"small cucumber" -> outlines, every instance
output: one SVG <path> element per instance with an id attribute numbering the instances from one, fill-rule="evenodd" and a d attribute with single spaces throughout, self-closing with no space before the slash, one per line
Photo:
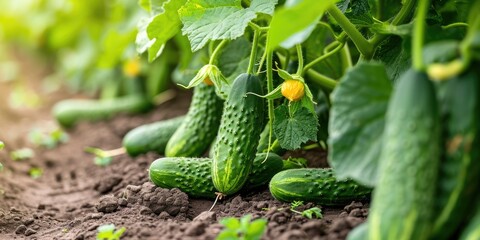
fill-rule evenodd
<path id="1" fill-rule="evenodd" d="M 260 137 L 262 131 L 264 126 L 264 99 L 249 93 L 262 94 L 260 81 L 256 75 L 242 74 L 235 79 L 225 103 L 224 109 L 217 138 L 213 147 L 212 176 L 215 187 L 219 192 L 225 195 L 230 195 L 240 190 L 244 183 L 245 183 L 252 168 L 253 162 Z"/>
<path id="2" fill-rule="evenodd" d="M 126 134 L 123 139 L 123 145 L 127 152 L 131 156 L 135 156 L 146 153 L 151 152 L 155 152 L 159 154 L 164 154 L 165 148 L 168 141 L 174 133 L 182 123 L 186 116 L 180 116 L 171 119 L 165 120 L 143 125 L 133 129 Z"/>
<path id="3" fill-rule="evenodd" d="M 282 171 L 276 174 L 271 180 L 269 185 L 272 196 L 279 201 L 288 202 L 298 201 L 313 202 L 322 205 L 328 206 L 343 205 L 355 200 L 365 200 L 369 199 L 371 193 L 371 189 L 362 186 L 351 180 L 344 180 L 340 181 L 335 178 L 334 173 L 332 169 L 313 168 L 304 168 L 302 169 L 291 169 Z"/>
<path id="4" fill-rule="evenodd" d="M 466 73 L 442 83 L 439 87 L 440 92 L 444 93 L 441 99 L 443 109 L 446 138 L 444 156 L 441 163 L 437 186 L 436 201 L 436 218 L 433 230 L 432 239 L 449 239 L 452 235 L 461 225 L 463 219 L 468 215 L 480 185 L 480 148 L 471 146 L 479 146 L 480 140 L 479 126 L 480 122 L 480 100 L 479 95 L 480 89 L 477 75 L 472 71 Z"/>
<path id="5" fill-rule="evenodd" d="M 206 85 L 202 83 L 195 88 L 190 107 L 186 117 L 182 124 L 175 132 L 168 142 L 165 151 L 165 155 L 169 157 L 197 157 L 202 155 L 208 148 L 215 138 L 219 126 L 222 113 L 223 101 L 215 94 L 215 87 Z"/>
<path id="6" fill-rule="evenodd" d="M 373 240 L 396 239 L 426 239 L 430 237 L 433 224 L 436 185 L 440 156 L 440 124 L 436 94 L 433 84 L 424 73 L 411 69 L 406 72 L 401 76 L 390 100 L 386 116 L 386 122 L 383 137 L 383 146 L 380 158 L 379 180 L 374 192 L 369 217 L 369 239 Z"/>
<path id="7" fill-rule="evenodd" d="M 101 100 L 77 99 L 69 99 L 58 102 L 53 108 L 53 114 L 57 121 L 64 127 L 69 128 L 82 121 L 95 121 L 108 119 L 119 113 L 138 113 L 145 112 L 151 109 L 153 106 L 145 96 L 139 95 L 131 95 L 127 96 L 121 97 L 115 99 Z"/>
<path id="8" fill-rule="evenodd" d="M 211 178 L 211 164 L 212 160 L 208 158 L 187 158 L 181 157 L 171 158 L 167 157 L 158 159 L 152 163 L 149 169 L 149 175 L 152 182 L 157 186 L 165 188 L 178 188 L 192 197 L 203 198 L 216 198 L 216 191 Z M 271 153 L 267 156 L 265 153 L 257 154 L 254 163 L 253 169 L 249 177 L 245 186 L 246 189 L 250 189 L 264 185 L 268 183 L 272 176 L 282 170 L 283 164 L 282 158 L 275 154 Z"/>

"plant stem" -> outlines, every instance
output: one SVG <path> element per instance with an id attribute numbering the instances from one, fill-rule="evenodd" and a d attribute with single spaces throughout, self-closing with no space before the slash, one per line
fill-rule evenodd
<path id="1" fill-rule="evenodd" d="M 347 42 L 344 47 L 343 46 L 341 53 L 340 51 L 340 56 L 342 64 L 342 71 L 343 69 L 342 75 L 344 74 L 347 69 L 353 66 L 353 65 L 349 49 Z"/>
<path id="2" fill-rule="evenodd" d="M 420 0 L 418 5 L 413 28 L 412 43 L 412 62 L 413 68 L 419 71 L 423 70 L 424 68 L 423 58 L 422 54 L 423 54 L 422 50 L 424 42 L 424 35 L 426 22 L 425 21 L 430 1 L 428 0 Z"/>
<path id="3" fill-rule="evenodd" d="M 254 70 L 255 61 L 256 57 L 257 49 L 259 38 L 260 32 L 256 30 L 254 30 L 254 34 L 253 39 L 251 51 L 248 68 L 247 71 L 248 74 L 252 74 Z"/>
<path id="4" fill-rule="evenodd" d="M 342 41 L 337 47 L 330 51 L 315 59 L 306 65 L 303 69 L 303 71 L 299 74 L 303 74 L 304 71 L 306 71 L 315 65 L 331 56 L 339 51 L 344 47 L 344 43 Z"/>
<path id="5" fill-rule="evenodd" d="M 399 12 L 392 21 L 391 24 L 395 26 L 404 23 L 408 18 L 408 17 L 412 11 L 413 7 L 415 6 L 416 0 L 407 0 L 400 10 Z M 388 35 L 380 34 L 375 34 L 373 38 L 368 41 L 373 45 L 374 48 L 380 44 Z"/>
<path id="6" fill-rule="evenodd" d="M 260 60 L 258 69 L 257 70 L 257 75 L 261 73 L 263 66 L 264 61 L 265 63 L 267 52 L 268 52 L 265 48 L 265 51 L 264 51 Z"/>
<path id="7" fill-rule="evenodd" d="M 296 44 L 296 47 L 298 59 L 298 65 L 296 74 L 299 75 L 301 75 L 303 71 L 303 66 L 304 62 L 302 48 L 301 44 Z"/>
<path id="8" fill-rule="evenodd" d="M 442 29 L 446 29 L 458 27 L 464 27 L 468 28 L 470 26 L 466 23 L 461 22 L 458 22 L 450 24 L 443 26 L 442 25 Z"/>
<path id="9" fill-rule="evenodd" d="M 266 60 L 266 65 L 267 87 L 267 92 L 269 93 L 273 91 L 273 51 L 271 51 L 265 50 L 267 51 Z M 274 111 L 274 107 L 273 100 L 269 99 L 267 100 L 268 106 L 268 113 L 269 131 L 269 135 L 268 146 L 271 146 L 272 142 L 273 129 Z M 267 36 L 266 43 L 269 43 L 268 42 L 268 34 Z M 267 44 L 265 49 L 269 49 Z"/>
<path id="10" fill-rule="evenodd" d="M 373 54 L 373 47 L 363 36 L 349 20 L 340 10 L 335 4 L 333 7 L 329 8 L 328 13 L 337 21 L 340 26 L 348 35 L 356 46 L 360 52 L 366 59 L 370 59 Z"/>
<path id="11" fill-rule="evenodd" d="M 229 40 L 225 39 L 224 40 L 223 39 L 215 49 L 210 57 L 209 64 L 214 64 L 216 60 L 216 59 L 218 56 L 221 50 L 225 45 L 228 41 Z"/>
<path id="12" fill-rule="evenodd" d="M 261 27 L 256 24 L 252 22 L 249 22 L 248 25 L 253 29 L 257 31 L 264 32 L 268 31 L 269 27 Z"/>

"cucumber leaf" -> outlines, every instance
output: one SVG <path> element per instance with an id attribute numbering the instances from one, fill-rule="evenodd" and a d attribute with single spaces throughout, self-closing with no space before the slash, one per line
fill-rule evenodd
<path id="1" fill-rule="evenodd" d="M 296 110 L 289 109 L 289 107 L 285 105 L 281 105 L 274 110 L 273 130 L 282 148 L 292 150 L 300 148 L 302 144 L 310 140 L 315 141 L 317 140 L 317 132 L 318 122 L 315 114 L 305 107 L 301 106 L 297 106 Z"/>
<path id="2" fill-rule="evenodd" d="M 185 3 L 188 0 L 170 0 L 166 1 L 150 1 L 150 9 L 151 17 L 141 19 L 138 26 L 138 33 L 136 38 L 137 52 L 142 53 L 148 50 L 148 58 L 150 63 L 157 58 L 162 52 L 166 42 L 178 33 L 181 27 L 181 22 L 177 12 Z"/>
<path id="3" fill-rule="evenodd" d="M 328 141 L 330 148 L 328 159 L 330 165 L 334 168 L 339 179 L 351 178 L 362 184 L 369 186 L 374 186 L 377 179 L 377 171 L 382 144 L 382 138 L 385 121 L 385 115 L 392 90 L 392 84 L 389 79 L 384 65 L 380 63 L 359 63 L 358 65 L 349 70 L 332 93 L 332 104 L 329 125 L 329 137 Z"/>
<path id="4" fill-rule="evenodd" d="M 191 45 L 192 51 L 196 51 L 204 47 L 209 40 L 234 39 L 243 35 L 249 22 L 256 18 L 258 13 L 262 13 L 271 15 L 278 0 L 252 0 L 249 8 L 243 8 L 240 0 L 190 0 L 178 11 L 181 21 L 184 25 L 181 32 L 189 38 Z"/>
<path id="5" fill-rule="evenodd" d="M 313 24 L 314 24 L 323 16 L 324 12 L 336 2 L 335 0 L 325 0 L 321 1 L 315 0 L 305 0 L 301 1 L 287 1 L 284 7 L 279 8 L 274 14 L 269 27 L 267 49 L 272 50 L 283 42 L 288 39 L 288 44 L 296 43 L 300 43 L 310 35 L 308 28 Z M 305 33 L 295 36 L 299 38 L 294 41 L 289 38 L 293 35 L 301 32 L 305 30 Z"/>

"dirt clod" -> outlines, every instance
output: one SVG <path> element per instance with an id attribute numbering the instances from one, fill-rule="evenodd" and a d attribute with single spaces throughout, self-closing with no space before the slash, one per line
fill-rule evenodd
<path id="1" fill-rule="evenodd" d="M 113 212 L 118 208 L 118 204 L 117 199 L 113 196 L 107 195 L 109 196 L 104 196 L 96 206 L 95 206 L 98 212 L 108 213 L 112 213 Z"/>

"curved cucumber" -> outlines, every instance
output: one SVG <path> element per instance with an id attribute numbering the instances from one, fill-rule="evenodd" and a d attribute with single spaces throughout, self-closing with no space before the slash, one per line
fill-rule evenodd
<path id="1" fill-rule="evenodd" d="M 165 151 L 165 155 L 169 157 L 197 157 L 202 155 L 208 148 L 215 138 L 219 126 L 222 113 L 223 101 L 215 94 L 215 87 L 206 85 L 202 83 L 195 88 L 191 104 L 189 110 L 185 119 L 181 126 L 175 132 L 168 142 Z"/>
<path id="2" fill-rule="evenodd" d="M 313 202 L 323 205 L 329 206 L 342 205 L 347 204 L 355 200 L 364 200 L 369 199 L 372 189 L 361 186 L 351 180 L 344 180 L 340 181 L 335 178 L 334 173 L 332 169 L 313 168 L 305 168 L 303 169 L 291 169 L 279 172 L 272 178 L 269 185 L 272 196 L 279 201 L 288 202 L 298 201 Z"/>
<path id="3" fill-rule="evenodd" d="M 180 116 L 171 119 L 165 120 L 143 125 L 133 129 L 126 134 L 123 139 L 123 145 L 127 152 L 131 156 L 135 156 L 149 152 L 155 152 L 159 154 L 163 154 L 168 141 L 174 133 L 182 123 L 186 116 Z"/>
<path id="4" fill-rule="evenodd" d="M 264 118 L 264 99 L 247 93 L 255 93 L 261 95 L 261 88 L 260 81 L 256 76 L 247 74 L 242 74 L 235 79 L 225 104 L 217 139 L 213 147 L 212 176 L 214 185 L 219 192 L 226 195 L 232 194 L 238 191 L 246 181 L 251 170 L 260 136 L 264 126 L 263 122 Z"/>
<path id="5" fill-rule="evenodd" d="M 162 158 L 157 160 L 152 163 L 149 169 L 149 175 L 152 182 L 157 186 L 165 188 L 178 188 L 192 197 L 216 198 L 216 191 L 211 178 L 211 164 L 212 160 L 208 158 L 186 158 L 180 157 L 178 158 Z M 253 164 L 254 169 L 251 173 L 244 188 L 251 189 L 268 183 L 272 176 L 282 170 L 283 164 L 282 158 L 275 154 L 270 153 L 266 159 L 266 154 L 257 154 Z"/>
<path id="6" fill-rule="evenodd" d="M 436 184 L 439 163 L 440 141 L 440 124 L 435 90 L 432 82 L 427 78 L 426 74 L 410 69 L 400 77 L 399 82 L 390 100 L 386 116 L 386 122 L 379 171 L 379 180 L 374 192 L 369 217 L 369 239 L 375 240 L 392 239 L 429 239 L 433 225 L 433 220 Z"/>
<path id="7" fill-rule="evenodd" d="M 110 118 L 119 113 L 137 113 L 144 112 L 151 109 L 153 106 L 147 98 L 141 95 L 131 95 L 112 99 L 104 100 L 72 99 L 64 100 L 57 103 L 53 108 L 53 114 L 57 121 L 64 127 L 71 127 L 81 121 L 96 121 Z"/>
<path id="8" fill-rule="evenodd" d="M 436 204 L 436 219 L 433 230 L 433 235 L 432 239 L 449 239 L 455 231 L 461 225 L 462 221 L 468 214 L 480 186 L 480 160 L 480 148 L 471 146 L 479 146 L 480 138 L 479 131 L 480 117 L 478 113 L 480 112 L 479 84 L 477 75 L 472 71 L 465 74 L 449 80 L 445 82 L 440 86 L 440 90 L 444 90 L 443 103 L 446 126 L 446 149 L 444 158 L 441 163 L 439 176 L 437 185 Z"/>

